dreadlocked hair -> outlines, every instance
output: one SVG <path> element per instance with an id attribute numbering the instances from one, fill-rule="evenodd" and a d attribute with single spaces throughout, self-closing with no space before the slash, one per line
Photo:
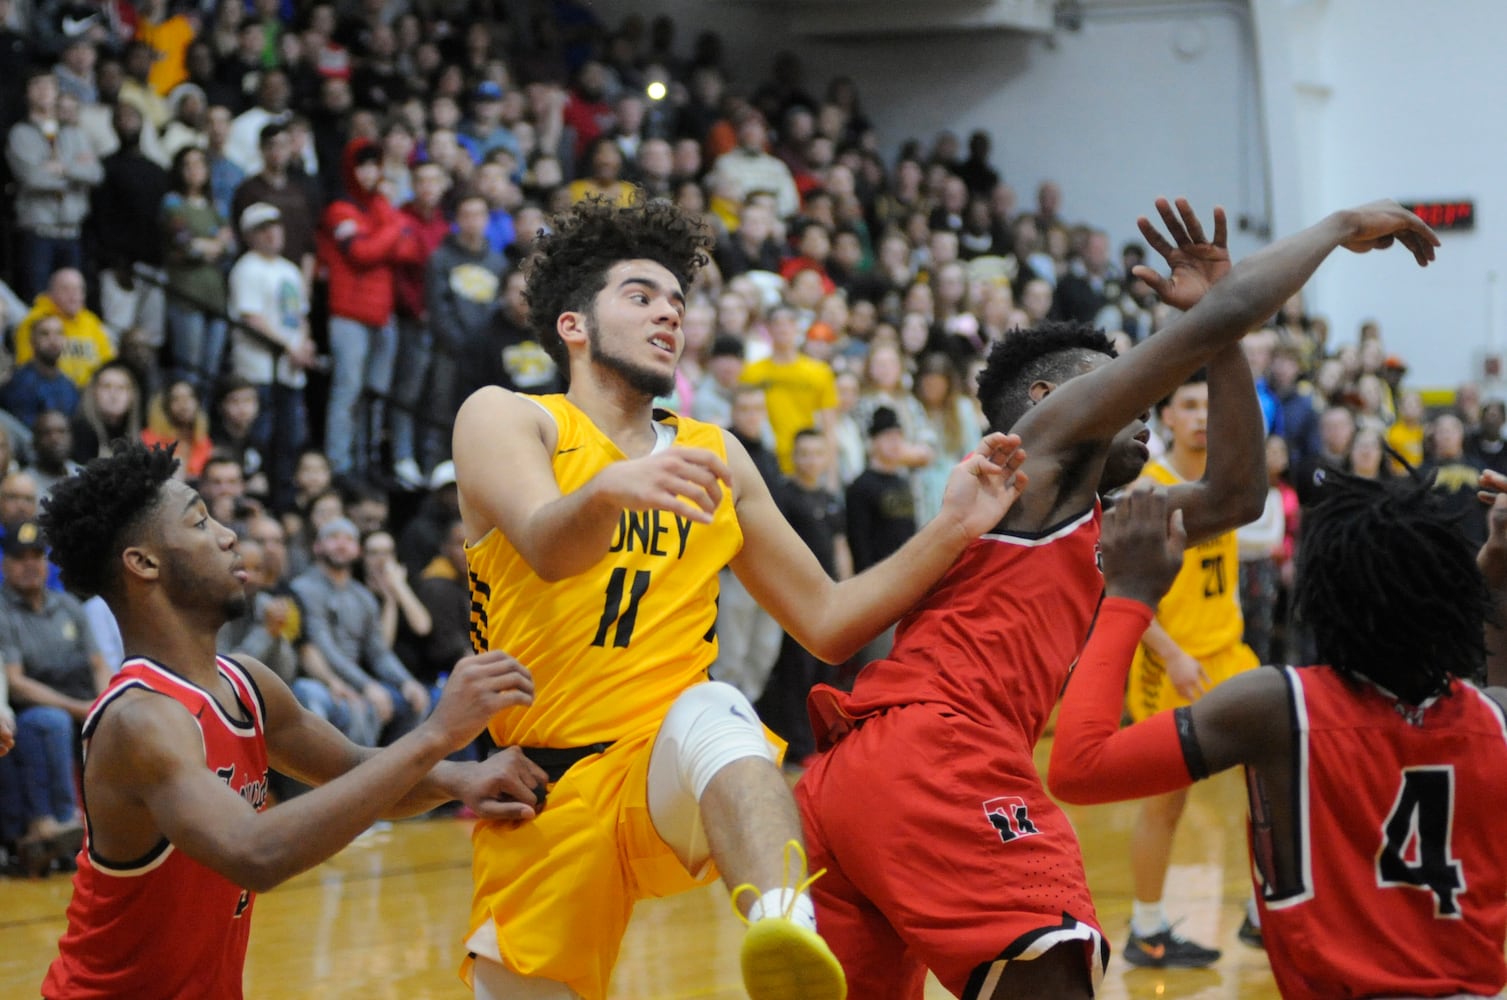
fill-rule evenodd
<path id="1" fill-rule="evenodd" d="M 1476 552 L 1432 489 L 1433 481 L 1410 470 L 1408 476 L 1390 481 L 1365 480 L 1342 472 L 1327 472 L 1316 507 L 1305 517 L 1294 602 L 1299 616 L 1312 629 L 1319 659 L 1350 678 L 1370 680 L 1412 706 L 1447 691 L 1451 677 L 1474 678 L 1485 668 L 1484 624 L 1493 616 L 1491 597 L 1476 562 Z"/>
<path id="2" fill-rule="evenodd" d="M 50 549 L 50 558 L 60 569 L 63 582 L 70 591 L 85 597 L 112 593 L 119 584 L 121 553 L 128 547 L 161 498 L 162 488 L 179 466 L 171 445 L 148 447 L 140 443 L 119 440 L 111 444 L 112 455 L 91 460 L 82 471 L 57 483 L 44 503 L 38 520 Z"/>
<path id="3" fill-rule="evenodd" d="M 555 327 L 559 316 L 566 312 L 587 312 L 606 284 L 607 270 L 624 260 L 647 259 L 662 265 L 673 274 L 685 290 L 706 262 L 714 241 L 705 225 L 664 200 L 642 201 L 624 208 L 602 199 L 592 197 L 551 219 L 551 230 L 539 237 L 525 267 L 527 282 L 525 290 L 531 328 L 568 381 L 569 373 L 567 350 Z"/>
<path id="4" fill-rule="evenodd" d="M 1104 331 L 1080 322 L 1046 321 L 1030 329 L 1011 329 L 990 351 L 986 367 L 978 379 L 978 397 L 991 429 L 1008 432 L 1030 406 L 1029 388 L 1033 383 L 1044 380 L 1059 384 L 1079 374 L 1087 355 L 1097 353 L 1113 358 L 1117 353 Z"/>

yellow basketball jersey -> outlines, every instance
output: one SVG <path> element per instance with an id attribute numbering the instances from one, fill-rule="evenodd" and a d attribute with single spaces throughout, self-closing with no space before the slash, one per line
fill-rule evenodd
<path id="1" fill-rule="evenodd" d="M 1241 641 L 1243 633 L 1243 619 L 1239 601 L 1238 545 L 1235 531 L 1229 531 L 1187 549 L 1182 568 L 1168 592 L 1157 606 L 1156 619 L 1176 643 L 1191 656 L 1200 659 L 1228 649 Z M 1142 476 L 1168 486 L 1180 484 L 1184 481 L 1163 458 L 1147 463 Z"/>
<path id="2" fill-rule="evenodd" d="M 704 680 L 715 657 L 718 573 L 741 549 L 742 537 L 730 490 L 725 490 L 711 524 L 699 524 L 665 511 L 623 512 L 609 551 L 587 572 L 550 584 L 536 575 L 503 532 L 495 528 L 468 548 L 472 643 L 475 650 L 504 649 L 532 671 L 535 688 L 534 704 L 502 712 L 491 720 L 490 731 L 500 745 L 571 747 L 616 740 L 658 725 L 674 698 L 689 686 Z M 563 395 L 530 397 L 550 414 L 559 430 L 553 468 L 562 495 L 579 489 L 611 463 L 627 459 L 620 449 Z M 673 446 L 705 448 L 727 457 L 723 432 L 718 427 L 657 410 L 655 420 L 674 432 Z"/>

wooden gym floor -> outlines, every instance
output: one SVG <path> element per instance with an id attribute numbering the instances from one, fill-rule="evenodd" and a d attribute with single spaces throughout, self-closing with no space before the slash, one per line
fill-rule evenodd
<path id="1" fill-rule="evenodd" d="M 469 822 L 447 819 L 396 823 L 390 830 L 370 832 L 333 859 L 257 900 L 246 980 L 247 997 L 292 1000 L 359 996 L 371 1000 L 461 1000 L 470 995 L 455 976 L 467 915 L 470 889 Z M 1069 810 L 1081 837 L 1098 914 L 1115 950 L 1102 995 L 1108 998 L 1175 998 L 1265 1000 L 1278 997 L 1263 952 L 1241 945 L 1235 936 L 1250 889 L 1243 824 L 1245 791 L 1238 772 L 1228 772 L 1194 790 L 1176 841 L 1166 907 L 1187 937 L 1224 949 L 1224 958 L 1209 970 L 1133 970 L 1117 957 L 1127 932 L 1131 897 L 1125 850 L 1135 806 L 1126 804 Z M 626 940 L 611 994 L 614 1000 L 737 1000 L 744 997 L 737 969 L 741 928 L 720 885 L 680 897 L 640 903 Z M 61 933 L 70 884 L 65 877 L 36 881 L 0 880 L 0 998 L 34 998 Z M 928 1000 L 948 996 L 934 981 L 925 993 Z M 1049 742 L 1042 745 L 1037 761 L 1044 763 Z"/>

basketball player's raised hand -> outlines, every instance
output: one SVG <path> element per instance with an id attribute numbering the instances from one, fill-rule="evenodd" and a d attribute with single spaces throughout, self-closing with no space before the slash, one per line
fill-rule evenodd
<path id="1" fill-rule="evenodd" d="M 1155 608 L 1182 569 L 1187 541 L 1180 511 L 1171 511 L 1166 489 L 1157 487 L 1129 490 L 1103 517 L 1101 551 L 1106 595 L 1131 599 Z"/>
<path id="2" fill-rule="evenodd" d="M 1414 256 L 1420 266 L 1425 266 L 1435 258 L 1435 250 L 1441 242 L 1433 230 L 1414 214 L 1393 200 L 1383 199 L 1340 213 L 1347 228 L 1347 234 L 1341 245 L 1352 252 L 1364 253 L 1374 249 L 1387 249 L 1395 241 L 1403 244 Z"/>
<path id="3" fill-rule="evenodd" d="M 710 523 L 722 496 L 724 484 L 731 484 L 731 474 L 725 462 L 715 453 L 707 449 L 684 447 L 672 447 L 642 458 L 612 463 L 594 478 L 592 488 L 601 499 L 621 509 L 640 511 L 657 509 L 664 510 L 703 524 Z"/>
<path id="4" fill-rule="evenodd" d="M 951 472 L 945 488 L 939 517 L 953 517 L 970 540 L 996 527 L 1027 485 L 1027 477 L 1019 470 L 1027 455 L 1020 447 L 1020 437 L 996 432 L 986 435 L 972 453 Z"/>
<path id="5" fill-rule="evenodd" d="M 1165 260 L 1170 272 L 1166 278 L 1147 265 L 1137 265 L 1131 273 L 1147 283 L 1162 302 L 1184 311 L 1193 307 L 1232 267 L 1227 244 L 1227 222 L 1223 207 L 1214 207 L 1214 232 L 1212 240 L 1206 236 L 1201 223 L 1186 199 L 1177 198 L 1175 211 L 1167 199 L 1159 198 L 1155 205 L 1170 238 L 1162 234 L 1150 220 L 1143 216 L 1137 220 L 1138 227 L 1150 246 Z"/>
<path id="6" fill-rule="evenodd" d="M 458 750 L 470 743 L 481 732 L 493 715 L 510 708 L 527 705 L 533 701 L 533 679 L 528 669 L 506 653 L 497 650 L 464 657 L 458 661 L 445 686 L 440 701 L 423 725 L 434 729 L 449 743 L 452 750 Z"/>

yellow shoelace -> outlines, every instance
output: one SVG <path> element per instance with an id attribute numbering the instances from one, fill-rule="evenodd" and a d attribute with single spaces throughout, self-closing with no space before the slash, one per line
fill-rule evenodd
<path id="1" fill-rule="evenodd" d="M 785 846 L 783 856 L 785 874 L 781 889 L 790 889 L 789 880 L 792 867 L 791 859 L 792 851 L 799 857 L 799 871 L 803 873 L 808 869 L 808 859 L 801 843 L 797 840 L 791 839 Z M 814 882 L 828 871 L 824 868 L 808 876 L 803 875 L 796 885 L 794 893 L 789 899 L 781 916 L 790 920 L 796 902 L 801 894 L 805 893 Z M 753 924 L 739 907 L 737 903 L 744 892 L 755 892 L 762 901 L 763 891 L 751 883 L 745 883 L 736 887 L 731 893 L 730 902 L 737 916 L 746 924 Z"/>

